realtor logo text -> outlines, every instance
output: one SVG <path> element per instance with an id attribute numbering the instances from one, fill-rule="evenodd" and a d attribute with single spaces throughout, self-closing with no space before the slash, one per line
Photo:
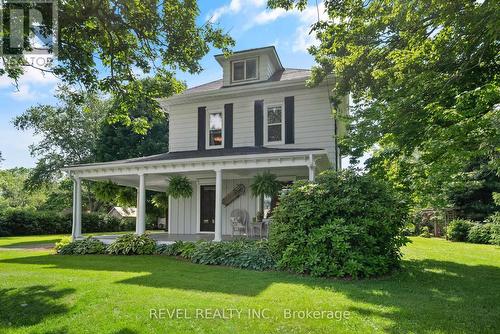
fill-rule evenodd
<path id="1" fill-rule="evenodd" d="M 234 308 L 216 309 L 218 308 L 199 308 L 192 310 L 177 308 L 159 308 L 157 309 L 150 309 L 149 315 L 150 319 L 159 320 L 192 319 L 205 319 L 209 320 L 224 319 L 228 320 L 236 318 L 237 319 L 245 318 L 254 319 L 270 319 L 274 318 L 293 319 L 330 319 L 339 321 L 342 320 L 348 320 L 350 315 L 350 311 L 328 310 L 312 310 L 308 309 L 302 310 L 283 309 L 280 315 L 273 314 L 270 309 L 246 309 L 246 310 Z"/>

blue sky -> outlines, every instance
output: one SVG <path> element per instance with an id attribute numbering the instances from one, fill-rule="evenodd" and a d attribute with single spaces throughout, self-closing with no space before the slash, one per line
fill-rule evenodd
<path id="1" fill-rule="evenodd" d="M 314 63 L 313 59 L 307 52 L 306 48 L 316 41 L 308 34 L 310 25 L 316 21 L 318 13 L 313 1 L 309 7 L 302 13 L 296 11 L 288 12 L 281 10 L 267 10 L 265 4 L 267 0 L 237 0 L 215 1 L 203 1 L 199 1 L 201 12 L 198 22 L 202 23 L 210 19 L 219 23 L 236 41 L 235 50 L 274 45 L 285 67 L 300 68 L 310 68 Z M 57 101 L 52 97 L 58 82 L 55 78 L 30 69 L 19 82 L 19 91 L 15 88 L 10 80 L 4 77 L 0 77 L 0 151 L 5 159 L 2 163 L 2 168 L 9 168 L 17 166 L 33 167 L 37 159 L 29 156 L 29 146 L 38 139 L 31 133 L 18 131 L 13 127 L 11 120 L 31 106 L 39 104 L 53 104 Z M 220 50 L 213 50 L 202 59 L 203 73 L 192 75 L 185 73 L 180 73 L 176 76 L 187 83 L 189 87 L 221 78 L 221 69 L 213 57 Z M 319 7 L 319 13 L 323 16 L 323 10 Z"/>

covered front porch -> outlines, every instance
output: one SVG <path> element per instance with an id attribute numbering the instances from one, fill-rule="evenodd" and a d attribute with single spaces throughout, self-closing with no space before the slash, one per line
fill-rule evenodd
<path id="1" fill-rule="evenodd" d="M 263 210 L 259 205 L 260 201 L 251 194 L 250 187 L 251 180 L 255 175 L 268 171 L 276 175 L 281 182 L 293 182 L 299 179 L 313 180 L 317 171 L 328 168 L 328 158 L 325 150 L 307 149 L 277 149 L 258 147 L 221 149 L 216 150 L 175 152 L 140 158 L 112 162 L 73 166 L 65 169 L 74 180 L 73 203 L 73 222 L 72 237 L 76 239 L 82 237 L 81 218 L 81 180 L 109 181 L 122 186 L 137 188 L 137 213 L 135 234 L 145 234 L 146 202 L 146 191 L 166 192 L 170 177 L 174 175 L 182 175 L 188 178 L 194 190 L 191 198 L 175 199 L 169 196 L 168 203 L 168 232 L 150 234 L 159 243 L 167 243 L 179 240 L 191 241 L 202 240 L 211 240 L 215 241 L 228 240 L 239 236 L 256 237 L 255 233 L 247 229 L 235 234 L 231 225 L 231 216 L 235 210 L 246 212 L 247 219 L 251 221 L 259 210 Z M 236 188 L 244 190 L 229 204 L 227 199 Z M 99 239 L 109 243 L 118 236 L 111 233 L 109 236 L 100 236 Z"/>

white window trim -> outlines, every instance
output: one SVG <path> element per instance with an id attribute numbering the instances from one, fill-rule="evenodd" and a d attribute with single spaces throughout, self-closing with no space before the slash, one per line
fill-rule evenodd
<path id="1" fill-rule="evenodd" d="M 285 117 L 284 104 L 282 103 L 274 103 L 270 104 L 265 104 L 264 107 L 264 145 L 266 146 L 279 145 L 283 145 L 284 143 L 285 129 Z M 281 107 L 281 141 L 273 141 L 269 142 L 268 139 L 268 108 L 270 108 L 271 107 Z"/>
<path id="2" fill-rule="evenodd" d="M 259 76 L 259 57 L 253 57 L 249 58 L 231 61 L 231 81 L 235 83 L 238 83 L 247 81 L 258 80 Z M 255 60 L 256 62 L 256 76 L 252 78 L 247 78 L 246 75 L 246 62 L 249 60 Z M 234 77 L 234 72 L 235 74 L 234 67 L 234 63 L 244 62 L 244 68 L 243 66 L 244 71 L 244 78 L 240 80 L 236 80 Z"/>
<path id="3" fill-rule="evenodd" d="M 225 123 L 224 111 L 214 111 L 208 112 L 207 110 L 206 115 L 206 149 L 219 149 L 224 148 L 225 138 L 225 130 L 224 121 Z M 222 118 L 222 141 L 221 145 L 210 145 L 210 115 L 213 114 L 217 114 L 220 113 Z"/>

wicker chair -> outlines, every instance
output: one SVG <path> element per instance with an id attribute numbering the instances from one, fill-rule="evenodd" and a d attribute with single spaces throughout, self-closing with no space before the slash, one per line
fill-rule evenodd
<path id="1" fill-rule="evenodd" d="M 240 209 L 235 209 L 231 212 L 230 219 L 230 220 L 232 228 L 232 236 L 234 237 L 235 230 L 240 235 L 245 234 L 243 235 L 248 235 L 248 227 L 249 215 L 247 211 Z"/>

